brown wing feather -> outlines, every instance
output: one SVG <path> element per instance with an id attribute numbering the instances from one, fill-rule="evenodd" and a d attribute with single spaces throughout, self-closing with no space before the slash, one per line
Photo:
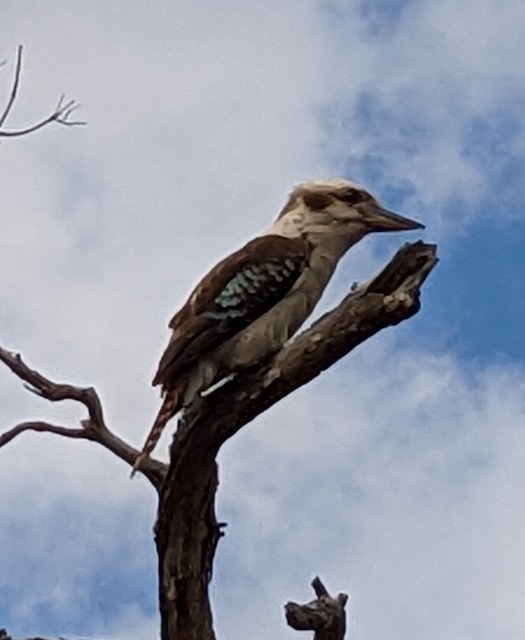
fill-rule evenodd
<path id="1" fill-rule="evenodd" d="M 219 263 L 197 286 L 182 309 L 174 316 L 169 325 L 173 332 L 170 342 L 161 359 L 153 384 L 167 385 L 188 366 L 203 354 L 243 329 L 283 298 L 292 287 L 308 261 L 311 249 L 307 241 L 302 238 L 286 238 L 279 236 L 263 236 L 252 241 Z M 245 281 L 245 287 L 232 288 L 236 276 L 243 271 L 251 274 L 260 273 L 259 281 Z M 233 293 L 232 299 L 222 300 L 221 295 Z"/>

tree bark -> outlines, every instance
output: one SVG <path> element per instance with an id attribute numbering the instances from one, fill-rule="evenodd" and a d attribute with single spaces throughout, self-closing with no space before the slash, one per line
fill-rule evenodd
<path id="1" fill-rule="evenodd" d="M 174 435 L 169 467 L 149 457 L 139 469 L 156 489 L 159 499 L 155 536 L 159 563 L 159 594 L 162 640 L 215 640 L 208 590 L 212 574 L 213 562 L 222 527 L 215 516 L 215 499 L 218 483 L 217 454 L 222 444 L 251 420 L 300 386 L 304 385 L 364 341 L 382 329 L 407 319 L 418 312 L 420 287 L 437 262 L 435 246 L 419 242 L 402 248 L 380 274 L 364 285 L 352 291 L 337 308 L 324 316 L 267 362 L 256 364 L 216 392 L 192 405 Z M 84 404 L 88 416 L 75 428 L 38 421 L 21 423 L 0 435 L 0 448 L 27 431 L 44 432 L 74 439 L 86 439 L 102 445 L 132 467 L 139 452 L 109 429 L 105 421 L 99 396 L 94 389 L 53 382 L 25 364 L 20 357 L 0 347 L 0 359 L 39 396 L 52 402 L 71 400 Z M 318 578 L 312 583 L 318 599 L 307 605 L 287 604 L 286 609 L 288 622 L 293 628 L 314 630 L 316 640 L 342 640 L 345 632 L 345 594 L 332 599 Z M 34 124 L 18 130 L 6 130 L 5 125 L 18 95 L 22 65 L 22 47 L 18 47 L 13 83 L 5 106 L 0 112 L 0 138 L 16 138 L 38 130 L 54 122 L 68 127 L 86 124 L 71 118 L 78 105 L 62 96 L 51 114 Z M 4 628 L 0 630 L 0 640 L 11 640 Z"/>
<path id="2" fill-rule="evenodd" d="M 161 617 L 161 639 L 166 640 L 215 640 L 211 610 L 208 594 L 208 587 L 211 580 L 215 551 L 221 532 L 216 518 L 214 505 L 218 481 L 217 465 L 213 453 L 205 449 L 192 449 L 188 441 L 174 442 L 172 449 L 172 471 L 173 486 L 166 485 L 160 496 L 158 518 L 155 529 L 155 538 L 159 561 L 159 601 Z"/>
<path id="3" fill-rule="evenodd" d="M 414 315 L 420 308 L 419 297 L 420 287 L 437 262 L 435 246 L 418 242 L 401 248 L 385 269 L 368 283 L 351 292 L 338 307 L 324 316 L 267 362 L 258 365 L 193 405 L 179 424 L 172 443 L 169 470 L 160 491 L 155 537 L 159 558 L 161 629 L 161 640 L 215 640 L 208 592 L 215 552 L 221 533 L 215 514 L 215 495 L 218 484 L 216 456 L 222 444 L 255 417 L 300 386 L 304 385 L 364 341 L 382 329 L 396 324 Z M 321 640 L 336 640 L 334 636 L 317 636 Z"/>
<path id="4" fill-rule="evenodd" d="M 297 388 L 307 383 L 358 345 L 382 329 L 408 319 L 419 310 L 420 287 L 437 262 L 435 246 L 418 242 L 401 248 L 389 264 L 368 283 L 353 289 L 337 307 L 317 321 L 267 362 L 258 363 L 215 392 L 193 404 L 179 423 L 172 443 L 169 467 L 151 457 L 144 461 L 140 470 L 157 491 L 159 498 L 155 536 L 159 565 L 159 596 L 162 640 L 215 640 L 208 592 L 216 549 L 224 524 L 218 523 L 215 513 L 215 499 L 218 483 L 217 454 L 222 444 L 251 420 Z M 41 421 L 21 423 L 0 435 L 0 448 L 27 431 L 47 432 L 74 439 L 87 439 L 101 445 L 132 467 L 139 452 L 115 434 L 106 423 L 99 397 L 95 389 L 54 382 L 26 365 L 20 356 L 0 347 L 0 359 L 24 382 L 29 390 L 50 402 L 75 401 L 85 406 L 87 417 L 76 427 L 52 424 Z M 331 598 L 318 579 L 313 584 L 318 596 L 317 604 L 287 606 L 288 621 L 296 625 L 321 624 L 319 628 L 312 626 L 318 640 L 341 640 L 344 634 L 344 605 L 347 597 Z M 10 638 L 4 630 L 0 630 L 0 640 Z"/>
<path id="5" fill-rule="evenodd" d="M 288 625 L 296 630 L 307 630 L 314 631 L 314 640 L 343 640 L 346 632 L 346 617 L 345 606 L 348 599 L 347 594 L 341 593 L 335 598 L 331 597 L 318 576 L 312 582 L 312 586 L 317 596 L 316 600 L 304 605 L 300 605 L 294 602 L 288 602 L 285 606 L 285 614 Z"/>

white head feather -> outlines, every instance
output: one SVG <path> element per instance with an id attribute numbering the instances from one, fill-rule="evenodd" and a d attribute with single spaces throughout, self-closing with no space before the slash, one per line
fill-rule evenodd
<path id="1" fill-rule="evenodd" d="M 368 199 L 373 197 L 359 184 L 343 178 L 323 178 L 308 180 L 297 185 L 291 193 L 286 204 L 273 224 L 265 231 L 262 235 L 280 235 L 290 237 L 296 237 L 305 233 L 312 233 L 323 236 L 333 234 L 337 232 L 327 224 L 329 217 L 324 215 L 320 216 L 319 211 L 315 211 L 305 203 L 305 198 L 310 194 L 323 194 L 334 201 L 327 210 L 328 214 L 334 213 L 338 210 L 348 210 L 349 206 L 338 200 L 336 196 L 346 191 L 354 190 L 362 192 Z"/>

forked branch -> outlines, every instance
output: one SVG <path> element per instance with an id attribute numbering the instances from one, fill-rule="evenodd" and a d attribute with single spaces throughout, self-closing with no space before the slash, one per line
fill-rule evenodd
<path id="1" fill-rule="evenodd" d="M 81 106 L 73 100 L 66 100 L 65 94 L 61 96 L 56 106 L 49 116 L 34 124 L 24 128 L 11 130 L 6 130 L 3 128 L 11 112 L 17 97 L 20 84 L 23 54 L 23 48 L 21 45 L 17 48 L 17 52 L 13 82 L 7 103 L 0 115 L 0 137 L 19 137 L 31 133 L 40 129 L 53 122 L 69 127 L 76 126 L 85 125 L 85 121 L 73 120 L 72 117 L 73 113 Z"/>
<path id="2" fill-rule="evenodd" d="M 51 433 L 70 438 L 89 440 L 98 443 L 132 466 L 139 452 L 112 432 L 106 424 L 100 399 L 96 391 L 91 387 L 84 388 L 71 385 L 54 382 L 26 365 L 20 355 L 11 353 L 0 346 L 0 360 L 8 366 L 15 375 L 25 382 L 26 389 L 51 402 L 70 400 L 80 403 L 86 408 L 88 417 L 80 422 L 80 427 L 69 427 L 51 424 L 43 421 L 24 422 L 13 427 L 4 433 L 0 435 L 0 448 L 22 433 L 30 431 Z M 166 472 L 166 465 L 156 460 L 149 458 L 140 469 L 158 491 Z"/>
<path id="3" fill-rule="evenodd" d="M 314 601 L 301 605 L 294 602 L 288 602 L 285 606 L 285 614 L 288 625 L 296 630 L 305 630 L 314 631 L 314 640 L 343 640 L 346 632 L 346 615 L 345 608 L 348 598 L 347 594 L 341 593 L 335 598 L 331 597 L 318 576 L 311 583 L 317 597 Z"/>
<path id="4" fill-rule="evenodd" d="M 267 363 L 259 363 L 207 397 L 192 405 L 174 435 L 169 468 L 156 460 L 146 459 L 140 469 L 159 491 L 158 517 L 155 531 L 159 562 L 159 588 L 162 640 L 215 640 L 208 590 L 216 548 L 224 526 L 215 517 L 215 496 L 218 484 L 216 456 L 221 445 L 255 417 L 299 387 L 307 383 L 374 334 L 413 316 L 420 308 L 420 288 L 437 262 L 436 246 L 417 242 L 401 248 L 387 266 L 374 278 L 350 292 L 339 305 L 291 342 Z M 139 452 L 113 434 L 106 425 L 99 397 L 93 388 L 83 388 L 53 382 L 27 366 L 19 356 L 0 348 L 0 359 L 36 394 L 52 402 L 71 400 L 82 403 L 89 417 L 74 428 L 42 422 L 27 422 L 17 425 L 0 437 L 0 447 L 21 433 L 31 430 L 96 441 L 132 466 Z M 295 628 L 314 630 L 316 640 L 342 640 L 345 632 L 345 594 L 332 599 L 318 578 L 313 584 L 318 600 L 306 605 L 288 604 L 286 610 L 289 624 Z"/>

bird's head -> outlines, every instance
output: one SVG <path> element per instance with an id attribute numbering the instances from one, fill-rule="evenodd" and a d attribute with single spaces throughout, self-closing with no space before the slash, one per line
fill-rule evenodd
<path id="1" fill-rule="evenodd" d="M 345 179 L 333 179 L 313 180 L 300 184 L 291 194 L 285 206 L 268 232 L 291 237 L 304 235 L 314 243 L 334 239 L 351 246 L 367 234 L 373 232 L 413 230 L 423 228 L 423 224 L 384 209 L 379 201 L 359 185 Z"/>

